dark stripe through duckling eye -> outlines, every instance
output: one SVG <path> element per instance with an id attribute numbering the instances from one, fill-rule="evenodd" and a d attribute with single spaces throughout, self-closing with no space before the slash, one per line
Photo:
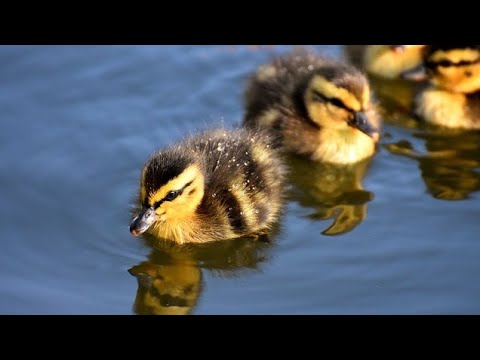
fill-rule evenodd
<path id="1" fill-rule="evenodd" d="M 329 102 L 334 105 L 343 109 L 349 112 L 354 113 L 355 111 L 344 104 L 340 99 L 336 98 L 330 98 L 325 96 L 319 92 L 315 90 L 313 90 L 314 98 L 323 100 Z"/>
<path id="2" fill-rule="evenodd" d="M 181 195 L 186 188 L 191 185 L 193 181 L 191 181 L 185 185 L 182 189 L 178 190 L 171 191 L 162 199 L 158 201 L 153 205 L 154 209 L 157 209 L 163 202 L 168 201 L 172 201 L 180 195 Z"/>
<path id="3" fill-rule="evenodd" d="M 453 62 L 449 60 L 442 60 L 437 62 L 433 61 L 427 61 L 426 63 L 426 67 L 431 69 L 439 66 L 446 67 L 457 67 L 475 64 L 480 62 L 480 58 L 477 59 L 473 61 L 469 61 L 463 60 L 459 62 Z"/>

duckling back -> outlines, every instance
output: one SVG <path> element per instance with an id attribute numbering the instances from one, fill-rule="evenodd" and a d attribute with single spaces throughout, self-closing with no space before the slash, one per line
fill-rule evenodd
<path id="1" fill-rule="evenodd" d="M 265 131 L 257 131 L 239 130 L 235 132 L 227 132 L 220 130 L 195 139 L 192 145 L 200 151 L 206 165 L 206 173 L 210 175 L 205 187 L 205 195 L 201 205 L 201 210 L 206 214 L 215 214 L 228 220 L 228 225 L 236 236 L 245 236 L 269 227 L 276 220 L 280 208 L 286 170 L 283 160 L 276 151 L 277 143 L 274 137 Z"/>
<path id="2" fill-rule="evenodd" d="M 205 242 L 254 235 L 268 231 L 278 219 L 283 201 L 286 167 L 280 155 L 275 149 L 275 140 L 268 132 L 242 129 L 231 131 L 221 129 L 206 132 L 191 137 L 171 147 L 156 153 L 145 165 L 142 174 L 140 197 L 140 204 L 157 218 L 148 228 L 148 234 L 182 243 L 193 242 Z M 173 200 L 163 201 L 170 194 L 176 195 Z M 137 217 L 132 224 L 136 230 L 135 221 L 140 221 Z M 181 195 L 177 194 L 181 188 Z"/>

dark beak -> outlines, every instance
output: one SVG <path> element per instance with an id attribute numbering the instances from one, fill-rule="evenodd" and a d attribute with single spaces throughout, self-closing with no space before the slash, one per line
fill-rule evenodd
<path id="1" fill-rule="evenodd" d="M 378 129 L 376 129 L 370 121 L 365 113 L 359 111 L 354 113 L 353 121 L 349 124 L 352 126 L 356 128 L 364 133 L 369 136 L 376 141 L 378 140 L 379 136 Z"/>
<path id="2" fill-rule="evenodd" d="M 130 231 L 132 235 L 137 236 L 143 233 L 152 225 L 155 220 L 156 216 L 155 209 L 152 207 L 148 208 L 143 208 L 139 215 L 134 218 L 131 223 L 130 227 Z"/>
<path id="3" fill-rule="evenodd" d="M 406 46 L 404 45 L 390 45 L 390 49 L 395 53 L 401 53 L 405 50 Z"/>
<path id="4" fill-rule="evenodd" d="M 427 79 L 427 72 L 426 68 L 423 64 L 419 64 L 419 65 L 410 69 L 406 70 L 401 73 L 400 74 L 400 78 L 407 80 L 414 81 L 422 81 Z"/>

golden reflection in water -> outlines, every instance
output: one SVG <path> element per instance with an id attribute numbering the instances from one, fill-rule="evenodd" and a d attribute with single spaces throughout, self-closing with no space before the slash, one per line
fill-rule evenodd
<path id="1" fill-rule="evenodd" d="M 259 265 L 268 260 L 268 253 L 273 244 L 254 240 L 250 238 L 230 240 L 201 245 L 187 245 L 181 246 L 147 237 L 144 238 L 151 249 L 148 259 L 129 269 L 129 273 L 137 278 L 138 287 L 133 307 L 134 314 L 179 315 L 191 314 L 198 302 L 205 284 L 202 274 L 205 270 L 209 271 L 212 275 L 222 277 L 237 277 L 248 271 L 259 271 Z"/>
<path id="2" fill-rule="evenodd" d="M 480 131 L 466 131 L 437 128 L 425 125 L 426 130 L 412 135 L 424 141 L 425 151 L 421 152 L 413 147 L 409 141 L 404 140 L 384 145 L 387 150 L 394 154 L 408 157 L 418 162 L 420 172 L 429 193 L 435 198 L 445 200 L 462 200 L 468 198 L 469 194 L 480 190 Z"/>
<path id="3" fill-rule="evenodd" d="M 370 164 L 371 158 L 355 164 L 342 166 L 338 165 L 319 163 L 291 156 L 288 160 L 291 169 L 290 178 L 292 186 L 290 193 L 290 199 L 300 204 L 301 206 L 312 210 L 309 218 L 317 220 L 333 219 L 332 224 L 321 233 L 325 235 L 339 235 L 351 231 L 365 219 L 367 214 L 367 203 L 373 199 L 373 193 L 363 190 L 362 181 Z"/>
<path id="4" fill-rule="evenodd" d="M 415 96 L 420 90 L 426 86 L 426 83 L 422 82 L 415 82 L 398 79 L 384 79 L 376 77 L 370 75 L 369 78 L 373 93 L 377 101 L 381 106 L 382 117 L 396 121 L 402 121 L 401 125 L 410 128 L 415 128 L 417 124 L 417 120 L 405 115 L 410 115 L 413 109 Z"/>

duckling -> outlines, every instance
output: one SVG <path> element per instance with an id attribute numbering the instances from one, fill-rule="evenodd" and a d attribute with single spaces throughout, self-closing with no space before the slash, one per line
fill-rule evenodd
<path id="1" fill-rule="evenodd" d="M 145 164 L 141 173 L 139 200 L 141 209 L 130 225 L 130 231 L 135 237 L 145 232 L 155 237 L 173 241 L 179 244 L 192 243 L 202 243 L 233 238 L 265 235 L 278 219 L 281 211 L 283 200 L 283 188 L 286 175 L 286 166 L 281 156 L 276 150 L 277 144 L 274 137 L 264 131 L 254 131 L 245 129 L 229 130 L 219 129 L 204 132 L 196 136 L 190 136 L 179 143 L 154 153 Z"/>
<path id="2" fill-rule="evenodd" d="M 397 79 L 403 71 L 413 68 L 422 62 L 422 55 L 425 45 L 346 45 L 344 49 L 347 56 L 352 63 L 372 75 L 387 79 Z"/>
<path id="3" fill-rule="evenodd" d="M 429 79 L 430 85 L 418 94 L 415 100 L 414 113 L 428 123 L 448 128 L 471 129 L 480 129 L 480 45 L 457 46 L 433 45 L 428 47 L 425 55 L 424 62 L 414 69 L 404 72 L 402 76 L 408 79 L 426 73 Z"/>
<path id="4" fill-rule="evenodd" d="M 306 50 L 300 49 L 261 66 L 249 79 L 245 93 L 246 111 L 243 122 L 247 128 L 266 128 L 279 137 L 284 150 L 321 162 L 343 164 L 358 162 L 373 155 L 379 136 L 380 121 L 370 97 L 370 88 L 366 77 L 352 66 L 325 57 Z"/>

